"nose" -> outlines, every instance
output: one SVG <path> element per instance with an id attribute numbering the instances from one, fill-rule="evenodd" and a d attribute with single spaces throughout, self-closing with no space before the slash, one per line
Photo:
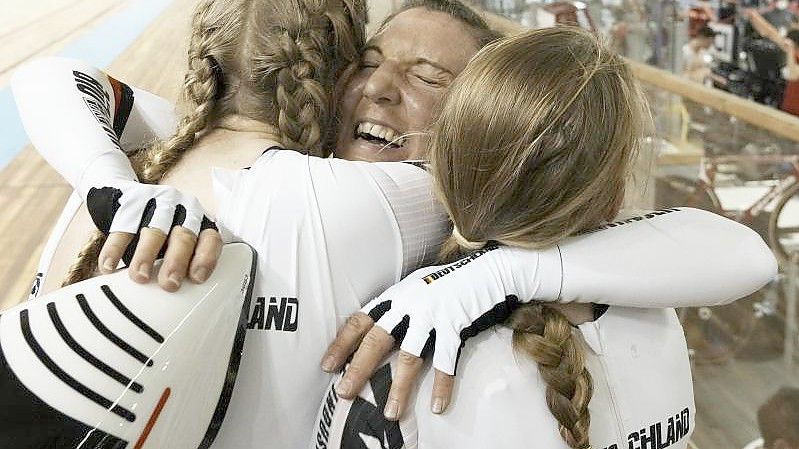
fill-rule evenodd
<path id="1" fill-rule="evenodd" d="M 397 79 L 400 75 L 394 67 L 389 63 L 383 63 L 374 70 L 367 80 L 363 93 L 365 97 L 376 104 L 395 104 L 399 103 L 400 95 L 397 85 Z"/>

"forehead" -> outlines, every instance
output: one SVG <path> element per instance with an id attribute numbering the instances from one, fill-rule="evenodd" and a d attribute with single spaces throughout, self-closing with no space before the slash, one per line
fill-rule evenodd
<path id="1" fill-rule="evenodd" d="M 462 71 L 468 61 L 478 50 L 476 41 L 469 31 L 467 25 L 445 13 L 419 7 L 404 11 L 393 18 L 369 41 L 369 45 L 379 48 L 385 58 L 400 60 L 404 62 L 412 62 L 418 59 L 426 59 L 441 65 L 456 74 Z"/>

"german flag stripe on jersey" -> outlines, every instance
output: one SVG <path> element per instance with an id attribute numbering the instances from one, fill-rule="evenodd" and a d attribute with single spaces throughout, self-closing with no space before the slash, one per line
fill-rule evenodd
<path id="1" fill-rule="evenodd" d="M 121 82 L 110 76 L 107 77 L 113 89 L 115 106 L 115 112 L 113 122 L 113 129 L 118 138 L 120 139 L 126 124 L 130 116 L 134 101 L 134 95 L 133 91 L 128 85 Z"/>

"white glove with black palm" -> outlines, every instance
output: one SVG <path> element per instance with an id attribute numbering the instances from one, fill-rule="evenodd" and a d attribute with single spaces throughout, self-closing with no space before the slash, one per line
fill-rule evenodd
<path id="1" fill-rule="evenodd" d="M 182 226 L 197 236 L 202 229 L 215 228 L 214 223 L 205 217 L 202 206 L 194 196 L 182 192 L 170 186 L 145 184 L 138 182 L 126 156 L 120 152 L 110 152 L 101 155 L 90 165 L 80 182 L 76 185 L 76 189 L 86 200 L 88 210 L 97 228 L 107 235 L 116 232 L 138 234 L 139 230 L 146 227 L 156 229 L 167 235 L 174 226 Z M 123 261 L 129 263 L 138 241 L 134 239 L 123 257 Z"/>
<path id="2" fill-rule="evenodd" d="M 519 304 L 538 298 L 552 300 L 558 298 L 561 285 L 561 265 L 558 247 L 540 251 L 532 251 L 502 246 L 490 245 L 450 264 L 419 269 L 366 305 L 362 310 L 374 320 L 375 324 L 391 334 L 404 351 L 420 357 L 434 349 L 433 366 L 446 374 L 454 375 L 461 348 L 466 340 L 498 323 L 504 322 Z M 461 269 L 468 264 L 469 269 Z"/>

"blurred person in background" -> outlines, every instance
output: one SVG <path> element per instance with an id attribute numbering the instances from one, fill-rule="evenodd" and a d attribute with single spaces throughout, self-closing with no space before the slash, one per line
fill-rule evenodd
<path id="1" fill-rule="evenodd" d="M 762 438 L 762 445 L 753 447 L 750 449 L 799 449 L 799 388 L 791 387 L 782 387 L 761 406 L 757 413 L 758 424 Z"/>
<path id="2" fill-rule="evenodd" d="M 712 47 L 716 33 L 709 26 L 704 26 L 697 31 L 695 36 L 686 44 L 682 47 L 683 59 L 683 75 L 691 80 L 702 83 L 711 74 L 708 50 Z"/>
<path id="3" fill-rule="evenodd" d="M 628 58 L 638 62 L 647 62 L 653 57 L 653 35 L 649 25 L 645 8 L 636 0 L 624 0 L 622 6 L 616 13 L 616 23 L 611 30 L 611 38 L 613 49 Z"/>
<path id="4" fill-rule="evenodd" d="M 782 70 L 782 75 L 786 82 L 786 86 L 784 91 L 780 109 L 788 113 L 795 115 L 799 115 L 799 61 L 797 60 L 796 47 L 799 42 L 799 29 L 790 29 L 785 36 L 761 14 L 756 9 L 749 9 L 745 13 L 749 18 L 754 29 L 764 37 L 770 40 L 776 44 L 785 52 L 786 58 L 785 65 Z"/>
<path id="5" fill-rule="evenodd" d="M 709 23 L 716 21 L 717 15 L 710 1 L 700 0 L 688 10 L 689 30 L 689 37 L 692 38 L 699 36 L 700 30 L 708 26 Z"/>

